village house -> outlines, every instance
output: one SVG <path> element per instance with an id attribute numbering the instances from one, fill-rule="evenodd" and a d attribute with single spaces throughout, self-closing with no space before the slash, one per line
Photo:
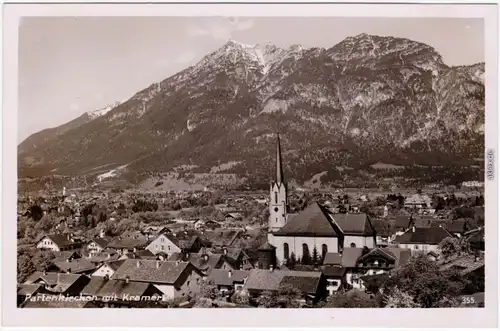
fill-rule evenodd
<path id="1" fill-rule="evenodd" d="M 137 249 L 135 248 L 131 251 L 129 251 L 123 254 L 118 258 L 119 260 L 132 259 L 141 259 L 154 260 L 158 259 L 158 256 L 154 254 L 150 251 L 146 249 Z"/>
<path id="2" fill-rule="evenodd" d="M 418 193 L 406 198 L 404 203 L 404 207 L 410 209 L 430 209 L 431 207 L 432 201 L 430 197 L 427 195 Z"/>
<path id="3" fill-rule="evenodd" d="M 125 254 L 132 251 L 137 250 L 144 249 L 148 246 L 149 242 L 146 236 L 139 233 L 136 233 L 114 240 L 107 245 L 107 247 L 115 250 L 120 254 Z"/>
<path id="4" fill-rule="evenodd" d="M 108 240 L 105 239 L 105 238 L 99 237 L 98 238 L 94 238 L 90 240 L 87 244 L 85 248 L 90 252 L 93 253 L 97 253 L 101 252 L 105 250 L 108 244 Z"/>
<path id="5" fill-rule="evenodd" d="M 241 270 L 225 270 L 217 269 L 213 270 L 207 278 L 207 282 L 213 282 L 213 284 L 217 286 L 217 288 L 221 294 L 226 294 L 234 292 L 243 290 L 246 281 L 251 271 Z"/>
<path id="6" fill-rule="evenodd" d="M 96 269 L 96 265 L 83 258 L 74 259 L 70 258 L 66 260 L 57 260 L 53 262 L 47 269 L 48 272 L 63 272 L 77 274 L 82 274 L 87 275 L 92 273 Z"/>
<path id="7" fill-rule="evenodd" d="M 102 263 L 92 274 L 92 276 L 100 277 L 104 277 L 106 276 L 111 277 L 114 273 L 123 264 L 124 260 L 124 259 L 120 260 L 112 261 Z"/>
<path id="8" fill-rule="evenodd" d="M 125 261 L 113 275 L 110 279 L 122 280 L 126 280 L 145 283 L 150 283 L 156 286 L 162 293 L 165 299 L 189 298 L 200 292 L 200 287 L 202 283 L 203 273 L 195 267 L 191 262 L 168 261 L 138 260 L 129 259 Z"/>
<path id="9" fill-rule="evenodd" d="M 392 247 L 378 248 L 371 248 L 348 247 L 343 250 L 342 254 L 336 255 L 327 255 L 327 259 L 323 262 L 323 269 L 329 286 L 328 290 L 331 292 L 338 290 L 341 285 L 346 285 L 353 288 L 364 289 L 365 287 L 361 278 L 364 276 L 386 273 L 392 269 L 399 267 L 401 265 L 406 264 L 411 256 L 411 250 Z"/>
<path id="10" fill-rule="evenodd" d="M 411 249 L 413 253 L 422 252 L 427 253 L 431 251 L 440 254 L 439 247 L 439 243 L 445 238 L 454 236 L 441 226 L 437 227 L 422 228 L 418 228 L 414 226 L 411 229 L 395 238 L 394 243 L 398 245 L 398 247 L 402 248 Z"/>
<path id="11" fill-rule="evenodd" d="M 21 284 L 17 286 L 17 307 L 21 306 L 25 303 L 27 299 L 34 297 L 43 291 L 43 285 L 41 284 Z"/>
<path id="12" fill-rule="evenodd" d="M 177 261 L 190 262 L 205 275 L 209 275 L 214 269 L 233 270 L 238 269 L 227 260 L 224 255 L 220 254 L 196 253 L 183 253 L 179 252 L 171 255 L 168 260 L 171 261 Z"/>
<path id="13" fill-rule="evenodd" d="M 326 281 L 322 273 L 318 271 L 301 271 L 272 269 L 253 269 L 249 271 L 249 275 L 243 288 L 252 298 L 256 298 L 265 291 L 276 292 L 283 286 L 291 286 L 299 290 L 303 294 L 301 303 L 314 303 L 326 298 Z"/>
<path id="14" fill-rule="evenodd" d="M 50 272 L 49 272 L 36 272 L 29 277 L 23 284 L 39 284 L 43 286 L 43 293 L 54 294 L 60 294 L 70 296 L 78 296 L 83 288 L 89 283 L 89 277 L 79 274 Z"/>
<path id="15" fill-rule="evenodd" d="M 162 292 L 152 284 L 142 282 L 138 282 L 127 280 L 117 280 L 111 279 L 107 276 L 102 277 L 92 276 L 87 286 L 82 290 L 81 295 L 86 297 L 90 297 L 94 305 L 99 308 L 153 308 L 162 301 Z"/>
<path id="16" fill-rule="evenodd" d="M 67 235 L 57 234 L 48 235 L 44 236 L 37 242 L 36 247 L 41 250 L 62 251 L 67 251 L 77 249 L 82 247 L 82 242 L 74 240 L 69 234 Z"/>
<path id="17" fill-rule="evenodd" d="M 248 255 L 243 248 L 235 247 L 224 246 L 222 247 L 217 247 L 212 250 L 213 254 L 214 253 L 222 254 L 226 259 L 229 263 L 237 269 L 241 269 L 246 270 L 252 269 L 255 267 L 252 262 L 251 258 Z"/>

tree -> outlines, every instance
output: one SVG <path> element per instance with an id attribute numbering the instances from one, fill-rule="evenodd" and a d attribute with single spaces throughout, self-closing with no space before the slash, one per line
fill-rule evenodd
<path id="1" fill-rule="evenodd" d="M 219 298 L 219 291 L 214 281 L 210 280 L 211 281 L 204 281 L 201 287 L 200 292 L 200 297 L 208 299 L 215 300 Z"/>
<path id="2" fill-rule="evenodd" d="M 32 218 L 34 221 L 38 222 L 43 216 L 43 211 L 41 207 L 37 204 L 30 206 L 27 211 L 28 216 Z"/>
<path id="3" fill-rule="evenodd" d="M 287 260 L 286 265 L 289 269 L 294 269 L 297 263 L 297 260 L 294 252 L 293 251 L 290 255 L 290 258 Z"/>
<path id="4" fill-rule="evenodd" d="M 259 296 L 256 301 L 258 305 L 258 307 L 263 308 L 276 308 L 280 305 L 278 305 L 278 301 L 276 296 L 273 292 L 269 291 L 263 291 Z"/>
<path id="5" fill-rule="evenodd" d="M 435 261 L 431 261 L 423 253 L 414 257 L 406 264 L 393 271 L 383 286 L 384 295 L 390 296 L 399 290 L 412 296 L 417 304 L 423 308 L 438 307 L 444 298 L 452 298 L 460 294 L 465 287 L 466 282 L 455 270 L 441 271 Z"/>
<path id="6" fill-rule="evenodd" d="M 392 292 L 391 295 L 388 295 L 385 300 L 386 302 L 385 308 L 417 308 L 419 307 L 418 303 L 415 302 L 413 297 L 409 294 L 400 290 L 399 288 L 395 288 Z"/>
<path id="7" fill-rule="evenodd" d="M 37 271 L 44 271 L 51 265 L 52 261 L 55 257 L 51 251 L 40 251 L 33 248 L 27 249 L 18 249 L 17 256 L 17 277 L 18 283 L 22 283 L 32 274 Z"/>
<path id="8" fill-rule="evenodd" d="M 358 290 L 352 290 L 345 292 L 335 292 L 332 296 L 328 297 L 326 305 L 323 307 L 328 308 L 378 308 L 379 305 L 374 297 L 362 291 Z"/>
<path id="9" fill-rule="evenodd" d="M 248 293 L 241 291 L 236 291 L 231 297 L 230 301 L 233 303 L 240 305 L 248 306 L 249 304 L 249 298 Z"/>
<path id="10" fill-rule="evenodd" d="M 458 240 L 455 238 L 450 237 L 446 237 L 440 242 L 438 246 L 445 260 L 448 260 L 449 258 L 457 253 L 459 249 Z"/>
<path id="11" fill-rule="evenodd" d="M 303 254 L 301 258 L 301 264 L 304 265 L 311 265 L 312 261 L 312 258 L 310 253 L 308 250 L 305 252 L 303 252 Z"/>
<path id="12" fill-rule="evenodd" d="M 313 265 L 319 265 L 317 264 L 321 263 L 321 258 L 319 254 L 316 245 L 313 249 L 311 261 Z"/>
<path id="13" fill-rule="evenodd" d="M 277 295 L 277 300 L 279 304 L 283 307 L 288 308 L 300 308 L 300 301 L 302 298 L 302 292 L 296 288 L 288 284 L 284 284 L 279 287 Z"/>

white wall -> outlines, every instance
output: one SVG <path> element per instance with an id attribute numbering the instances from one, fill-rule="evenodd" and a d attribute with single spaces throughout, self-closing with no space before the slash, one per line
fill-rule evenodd
<path id="1" fill-rule="evenodd" d="M 175 289 L 174 285 L 154 284 L 164 295 L 167 300 L 180 298 L 182 297 L 186 297 L 189 295 L 193 296 L 198 293 L 200 293 L 200 289 L 202 281 L 202 276 L 193 271 L 192 271 L 185 281 L 182 285 L 180 289 Z"/>
<path id="2" fill-rule="evenodd" d="M 55 251 L 60 251 L 59 247 L 50 239 L 46 237 L 45 237 L 38 243 L 36 247 L 39 249 L 45 249 Z"/>
<path id="3" fill-rule="evenodd" d="M 398 244 L 398 247 L 411 249 L 412 255 L 418 252 L 423 252 L 427 253 L 430 252 L 434 252 L 439 254 L 440 252 L 438 245 L 424 244 Z"/>
<path id="4" fill-rule="evenodd" d="M 333 279 L 327 279 L 327 290 L 329 293 L 329 295 L 333 295 L 339 288 L 341 284 L 341 280 L 339 279 L 335 279 L 331 278 Z"/>
<path id="5" fill-rule="evenodd" d="M 174 253 L 179 252 L 182 250 L 169 240 L 165 235 L 161 234 L 146 247 L 147 250 L 151 251 L 155 255 L 161 252 L 168 254 L 169 256 Z"/>
<path id="6" fill-rule="evenodd" d="M 103 251 L 103 248 L 96 244 L 97 243 L 91 242 L 87 245 L 87 249 L 92 252 L 99 252 Z"/>
<path id="7" fill-rule="evenodd" d="M 106 265 L 103 265 L 97 269 L 93 274 L 92 272 L 92 276 L 98 276 L 102 277 L 106 276 L 106 275 L 110 277 L 114 274 L 114 270 L 110 268 L 110 267 Z"/>
<path id="8" fill-rule="evenodd" d="M 271 235 L 267 237 L 270 240 L 269 243 L 277 248 L 276 250 L 277 260 L 278 266 L 283 261 L 284 255 L 284 243 L 288 243 L 289 249 L 289 256 L 293 252 L 298 260 L 302 257 L 302 245 L 307 243 L 309 250 L 310 254 L 312 255 L 315 246 L 320 257 L 322 253 L 322 245 L 325 244 L 328 246 L 328 252 L 338 253 L 338 238 L 334 237 L 300 237 L 278 236 Z"/>
<path id="9" fill-rule="evenodd" d="M 344 247 L 351 247 L 351 243 L 353 243 L 358 247 L 362 247 L 366 246 L 369 248 L 375 248 L 375 241 L 373 237 L 373 236 L 368 237 L 358 236 L 347 236 L 347 234 L 344 238 Z"/>
<path id="10" fill-rule="evenodd" d="M 286 204 L 287 194 L 285 186 L 282 182 L 281 185 L 273 184 L 270 190 L 270 196 L 269 211 L 270 213 L 268 222 L 270 230 L 275 231 L 279 229 L 285 225 L 286 221 Z M 277 200 L 275 199 L 277 194 Z"/>

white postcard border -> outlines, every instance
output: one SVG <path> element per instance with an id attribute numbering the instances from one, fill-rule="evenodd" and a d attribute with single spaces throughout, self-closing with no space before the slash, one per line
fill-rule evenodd
<path id="1" fill-rule="evenodd" d="M 495 180 L 485 182 L 486 226 L 486 308 L 448 309 L 339 309 L 235 309 L 228 311 L 224 309 L 19 309 L 15 307 L 16 255 L 17 144 L 17 88 L 18 84 L 17 61 L 17 29 L 20 16 L 244 16 L 248 17 L 267 16 L 407 17 L 450 17 L 485 18 L 486 104 L 486 149 L 493 149 L 498 157 L 498 38 L 497 6 L 491 5 L 470 5 L 347 4 L 194 4 L 57 4 L 8 4 L 4 6 L 3 53 L 3 124 L 2 223 L 2 309 L 3 326 L 117 326 L 138 327 L 143 326 L 166 327 L 331 327 L 448 327 L 496 327 L 498 322 L 498 246 L 498 180 L 498 168 L 495 164 Z"/>

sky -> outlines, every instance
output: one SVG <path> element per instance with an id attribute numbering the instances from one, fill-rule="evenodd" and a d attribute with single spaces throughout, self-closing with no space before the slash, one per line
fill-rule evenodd
<path id="1" fill-rule="evenodd" d="M 86 112 L 101 108 L 116 101 L 125 101 L 139 91 L 176 73 L 197 62 L 205 55 L 219 48 L 230 39 L 247 44 L 260 44 L 273 43 L 281 47 L 299 44 L 306 48 L 313 47 L 331 47 L 347 37 L 363 33 L 384 36 L 402 37 L 425 43 L 435 48 L 443 57 L 444 62 L 449 65 L 468 65 L 484 61 L 484 25 L 482 19 L 452 18 L 337 18 L 250 17 L 241 18 L 209 17 L 32 17 L 22 18 L 19 28 L 19 80 L 18 143 L 37 131 L 63 124 Z"/>

